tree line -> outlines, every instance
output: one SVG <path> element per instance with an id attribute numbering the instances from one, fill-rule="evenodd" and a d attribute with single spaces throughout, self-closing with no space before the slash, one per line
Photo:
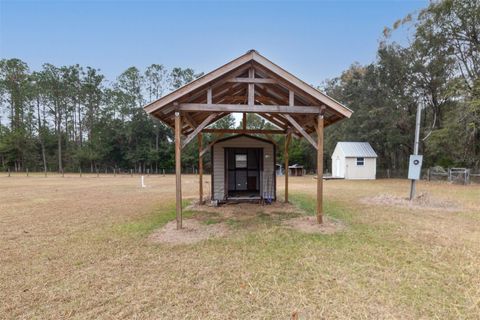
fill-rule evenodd
<path id="1" fill-rule="evenodd" d="M 385 28 L 379 45 L 376 62 L 366 65 L 355 63 L 338 77 L 324 82 L 321 89 L 353 110 L 353 117 L 327 128 L 325 133 L 326 167 L 330 167 L 329 158 L 337 141 L 369 141 L 378 154 L 378 169 L 402 170 L 407 167 L 408 157 L 412 152 L 416 109 L 419 105 L 423 107 L 422 116 L 421 153 L 425 156 L 425 166 L 462 166 L 479 169 L 480 162 L 480 3 L 476 1 L 458 1 L 446 0 L 432 3 L 426 8 L 395 22 L 391 28 Z M 17 171 L 28 170 L 68 171 L 110 169 L 158 172 L 165 169 L 170 173 L 174 167 L 173 137 L 170 128 L 144 113 L 142 106 L 202 75 L 189 68 L 174 68 L 170 70 L 160 64 L 153 64 L 142 71 L 134 67 L 128 68 L 112 82 L 108 82 L 100 70 L 91 67 L 43 65 L 40 71 L 31 71 L 26 63 L 18 59 L 1 59 L 0 67 L 0 169 Z M 292 163 L 301 163 L 309 170 L 314 170 L 316 163 L 315 152 L 308 142 L 302 139 L 292 141 L 289 157 Z M 182 154 L 184 170 L 194 171 L 198 162 L 197 144 L 193 141 Z M 391 36 L 401 27 L 413 30 L 408 44 L 403 46 L 391 40 Z M 271 124 L 250 113 L 247 122 L 249 129 L 272 128 Z M 230 115 L 217 122 L 215 127 L 230 128 L 235 127 L 235 119 Z M 283 136 L 276 136 L 278 162 L 283 161 Z M 206 134 L 204 145 L 214 138 Z M 207 171 L 209 166 L 208 155 L 205 163 Z"/>
<path id="2" fill-rule="evenodd" d="M 478 169 L 480 165 L 480 1 L 448 0 L 433 3 L 415 15 L 409 15 L 393 24 L 392 28 L 385 28 L 383 37 L 380 43 L 376 61 L 368 65 L 354 64 L 339 77 L 327 82 L 324 87 L 328 94 L 344 103 L 356 112 L 351 119 L 329 129 L 326 134 L 329 151 L 337 140 L 370 142 L 379 155 L 378 162 L 380 168 L 401 169 L 408 167 L 408 156 L 412 154 L 416 111 L 418 105 L 423 107 L 421 128 L 420 153 L 424 154 L 424 167 L 437 165 L 445 167 L 457 166 Z M 409 45 L 403 46 L 390 40 L 392 34 L 400 27 L 413 29 Z"/>

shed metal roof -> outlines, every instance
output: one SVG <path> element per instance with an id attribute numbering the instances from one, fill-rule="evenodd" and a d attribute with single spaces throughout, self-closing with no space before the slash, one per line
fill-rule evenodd
<path id="1" fill-rule="evenodd" d="M 376 153 L 368 142 L 338 142 L 336 148 L 340 148 L 345 156 L 346 157 L 377 157 Z"/>

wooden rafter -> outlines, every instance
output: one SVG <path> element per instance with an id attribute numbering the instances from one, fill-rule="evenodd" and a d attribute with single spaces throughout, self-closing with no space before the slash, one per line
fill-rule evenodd
<path id="1" fill-rule="evenodd" d="M 297 130 L 311 145 L 316 149 L 318 147 L 316 142 L 315 141 L 302 127 L 293 117 L 287 114 L 286 113 L 285 117 Z"/>
<path id="2" fill-rule="evenodd" d="M 200 132 L 208 125 L 210 124 L 213 119 L 218 115 L 216 114 L 210 114 L 201 124 L 197 126 L 193 132 L 189 134 L 182 144 L 182 148 L 183 148 Z"/>

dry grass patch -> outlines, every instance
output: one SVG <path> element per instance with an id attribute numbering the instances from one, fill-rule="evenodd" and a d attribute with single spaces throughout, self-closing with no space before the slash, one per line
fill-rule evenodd
<path id="1" fill-rule="evenodd" d="M 462 205 L 460 211 L 436 210 L 364 203 L 363 199 L 386 193 L 400 197 L 408 197 L 409 180 L 349 181 L 325 181 L 325 214 L 346 224 L 344 231 L 331 234 L 309 234 L 290 230 L 282 224 L 304 213 L 283 214 L 276 206 L 264 206 L 268 213 L 257 212 L 263 207 L 247 206 L 236 212 L 236 206 L 219 208 L 233 211 L 226 215 L 186 209 L 184 219 L 195 218 L 200 225 L 226 224 L 232 231 L 231 235 L 197 243 L 174 247 L 152 243 L 148 236 L 175 218 L 175 176 L 146 177 L 147 189 L 140 189 L 139 177 L 120 176 L 48 177 L 0 177 L 0 319 L 263 319 L 288 319 L 296 311 L 300 319 L 432 319 L 477 319 L 480 312 L 480 272 L 480 186 L 464 186 L 419 182 L 416 189 L 443 201 L 454 201 Z M 314 214 L 316 184 L 312 177 L 290 177 L 291 200 L 308 215 Z M 185 198 L 197 198 L 198 177 L 186 174 L 182 179 Z M 283 178 L 278 178 L 278 191 L 282 192 Z"/>
<path id="2" fill-rule="evenodd" d="M 408 198 L 389 194 L 381 194 L 374 197 L 370 197 L 362 199 L 362 203 L 370 204 L 396 206 L 407 208 L 411 210 L 425 209 L 430 210 L 438 210 L 438 209 L 450 211 L 459 211 L 462 209 L 459 204 L 453 201 L 440 199 L 433 196 L 427 193 L 419 193 L 411 202 Z"/>
<path id="3" fill-rule="evenodd" d="M 285 225 L 294 229 L 301 232 L 312 234 L 316 233 L 325 234 L 332 234 L 339 231 L 343 230 L 346 226 L 338 220 L 327 217 L 324 217 L 322 224 L 318 224 L 316 217 L 308 216 L 304 216 L 291 219 L 284 222 Z"/>
<path id="4" fill-rule="evenodd" d="M 149 238 L 152 241 L 158 243 L 165 243 L 174 245 L 183 244 L 192 244 L 209 239 L 226 236 L 230 233 L 229 229 L 224 223 L 204 224 L 195 219 L 185 219 L 182 224 L 183 228 L 177 231 L 177 225 L 176 221 L 172 221 L 153 233 Z"/>

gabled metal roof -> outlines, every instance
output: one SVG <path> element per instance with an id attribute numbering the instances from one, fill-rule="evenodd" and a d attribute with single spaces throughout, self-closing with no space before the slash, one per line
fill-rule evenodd
<path id="1" fill-rule="evenodd" d="M 336 148 L 340 148 L 345 157 L 377 157 L 376 153 L 368 142 L 338 142 Z"/>

